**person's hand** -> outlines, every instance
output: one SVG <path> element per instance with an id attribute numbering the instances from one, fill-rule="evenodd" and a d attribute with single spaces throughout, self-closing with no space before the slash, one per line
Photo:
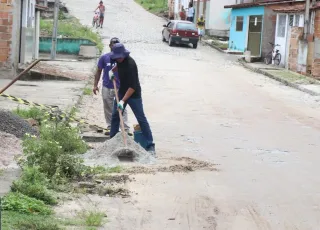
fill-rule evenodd
<path id="1" fill-rule="evenodd" d="M 109 78 L 112 82 L 114 80 L 115 76 L 113 71 L 111 69 L 109 72 Z"/>
<path id="2" fill-rule="evenodd" d="M 117 105 L 119 109 L 123 111 L 124 109 L 124 101 L 122 100 L 117 104 L 119 105 Z"/>
<path id="3" fill-rule="evenodd" d="M 98 91 L 99 93 L 99 88 L 96 86 L 93 87 L 93 92 L 96 96 Z"/>

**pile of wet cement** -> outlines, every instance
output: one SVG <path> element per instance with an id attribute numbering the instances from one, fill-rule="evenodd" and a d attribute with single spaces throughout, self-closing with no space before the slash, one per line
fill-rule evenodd
<path id="1" fill-rule="evenodd" d="M 0 131 L 11 134 L 19 138 L 21 138 L 27 133 L 31 134 L 32 135 L 37 135 L 37 131 L 34 129 L 32 127 L 28 122 L 22 119 L 18 116 L 9 111 L 0 109 Z"/>
<path id="2" fill-rule="evenodd" d="M 121 132 L 120 132 L 111 139 L 103 143 L 95 149 L 91 150 L 83 155 L 85 165 L 94 165 L 109 166 L 120 162 L 119 158 L 119 154 L 124 154 L 124 146 L 123 137 Z M 145 163 L 151 163 L 155 158 L 129 136 L 126 133 L 127 141 L 127 148 L 132 154 L 132 158 L 134 162 Z"/>

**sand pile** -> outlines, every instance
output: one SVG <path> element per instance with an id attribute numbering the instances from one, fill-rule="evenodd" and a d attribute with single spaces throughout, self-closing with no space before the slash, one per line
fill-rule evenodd
<path id="1" fill-rule="evenodd" d="M 31 127 L 29 123 L 18 116 L 9 111 L 4 110 L 0 109 L 0 131 L 11 134 L 19 138 L 21 138 L 27 133 L 34 135 L 37 135 L 37 131 Z"/>
<path id="2" fill-rule="evenodd" d="M 103 143 L 95 149 L 90 151 L 83 155 L 84 160 L 84 164 L 92 166 L 94 165 L 109 166 L 116 164 L 120 162 L 118 154 L 124 151 L 120 151 L 124 148 L 122 133 L 119 133 L 111 139 Z M 131 137 L 127 135 L 127 146 L 133 154 L 133 161 L 141 163 L 149 163 L 154 162 L 155 158 L 137 143 Z"/>
<path id="3" fill-rule="evenodd" d="M 10 134 L 2 132 L 0 132 L 0 169 L 3 168 L 18 168 L 18 166 L 14 159 L 15 156 L 22 154 L 22 148 L 20 139 Z"/>

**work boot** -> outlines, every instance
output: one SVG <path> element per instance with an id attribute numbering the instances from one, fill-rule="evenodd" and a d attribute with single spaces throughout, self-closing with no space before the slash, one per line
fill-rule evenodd
<path id="1" fill-rule="evenodd" d="M 150 146 L 146 148 L 146 151 L 150 153 L 152 156 L 156 157 L 155 146 L 155 144 L 154 144 L 150 145 Z"/>

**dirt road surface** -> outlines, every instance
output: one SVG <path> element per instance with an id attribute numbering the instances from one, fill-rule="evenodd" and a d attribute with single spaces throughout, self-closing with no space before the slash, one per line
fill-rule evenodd
<path id="1" fill-rule="evenodd" d="M 145 11 L 132 0 L 105 0 L 106 10 L 104 27 L 101 31 L 107 44 L 112 36 L 119 37 L 125 44 L 138 64 L 143 91 L 144 106 L 154 134 L 158 157 L 191 157 L 216 163 L 218 171 L 197 170 L 189 173 L 177 173 L 163 172 L 155 174 L 137 174 L 134 181 L 126 185 L 132 193 L 132 197 L 124 199 L 90 196 L 91 201 L 106 209 L 109 222 L 102 229 L 144 230 L 185 229 L 197 230 L 202 229 L 234 230 L 253 229 L 320 229 L 320 169 L 317 162 L 320 162 L 320 110 L 319 99 L 282 85 L 261 75 L 249 71 L 238 65 L 233 57 L 224 55 L 206 46 L 200 46 L 196 49 L 181 47 L 171 47 L 161 41 L 161 30 L 165 21 Z M 90 25 L 97 2 L 82 0 L 66 0 L 67 5 L 73 14 L 85 24 Z M 82 111 L 88 119 L 96 123 L 105 124 L 99 96 L 88 100 Z M 86 200 L 80 200 L 71 205 L 74 209 Z M 62 210 L 68 211 L 65 205 Z"/>

